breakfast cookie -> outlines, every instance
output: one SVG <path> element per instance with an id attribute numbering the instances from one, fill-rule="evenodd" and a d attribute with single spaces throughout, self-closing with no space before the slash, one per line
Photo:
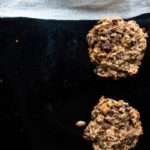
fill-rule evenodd
<path id="1" fill-rule="evenodd" d="M 109 98 L 104 98 L 104 96 L 102 96 L 99 101 L 99 102 L 94 108 L 94 109 L 91 114 L 92 120 L 85 129 L 84 132 L 83 136 L 86 140 L 90 140 L 93 142 L 93 146 L 94 150 L 128 150 L 135 147 L 137 142 L 138 142 L 138 138 L 143 132 L 140 119 L 140 115 L 138 111 L 122 100 L 117 101 Z"/>
<path id="2" fill-rule="evenodd" d="M 112 18 L 103 18 L 99 21 L 97 25 L 96 25 L 91 29 L 87 35 L 87 40 L 89 47 L 89 55 L 92 63 L 96 66 L 94 70 L 94 72 L 98 75 L 102 77 L 108 77 L 112 78 L 116 80 L 122 77 L 124 77 L 124 78 L 128 75 L 132 76 L 137 73 L 142 60 L 144 56 L 144 52 L 146 48 L 147 44 L 146 38 L 148 37 L 147 33 L 144 33 L 144 29 L 140 28 L 139 26 L 134 20 L 126 21 L 119 17 L 116 17 Z"/>

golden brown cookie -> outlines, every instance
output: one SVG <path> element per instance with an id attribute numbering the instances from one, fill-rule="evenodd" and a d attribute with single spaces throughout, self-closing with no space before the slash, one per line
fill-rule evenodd
<path id="1" fill-rule="evenodd" d="M 109 98 L 104 98 L 104 96 L 102 96 L 99 101 L 99 102 L 94 108 L 94 109 L 91 114 L 92 119 L 91 121 L 85 129 L 84 132 L 83 136 L 86 140 L 90 140 L 93 142 L 93 146 L 94 150 L 128 150 L 135 147 L 137 142 L 138 142 L 138 138 L 143 132 L 140 119 L 140 115 L 138 111 L 122 100 L 117 101 Z"/>
<path id="2" fill-rule="evenodd" d="M 126 21 L 119 17 L 116 17 L 112 18 L 102 18 L 98 23 L 98 24 L 91 29 L 87 35 L 87 40 L 89 47 L 89 55 L 92 63 L 96 66 L 94 70 L 94 72 L 98 75 L 102 77 L 109 77 L 114 79 L 118 79 L 122 77 L 127 77 L 128 75 L 132 76 L 137 73 L 142 60 L 144 56 L 144 52 L 146 48 L 147 44 L 146 38 L 148 37 L 147 33 L 144 33 L 144 32 L 134 20 Z"/>

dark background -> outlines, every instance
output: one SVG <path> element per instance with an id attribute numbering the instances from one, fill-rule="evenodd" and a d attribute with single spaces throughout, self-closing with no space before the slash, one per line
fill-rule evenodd
<path id="1" fill-rule="evenodd" d="M 80 128 L 75 126 L 76 121 L 83 120 L 88 123 L 90 120 L 90 112 L 98 101 L 99 98 L 103 95 L 117 100 L 122 99 L 126 100 L 129 104 L 138 109 L 141 114 L 141 120 L 143 124 L 144 134 L 140 139 L 135 149 L 138 150 L 149 149 L 150 133 L 150 105 L 150 51 L 149 47 L 150 37 L 148 40 L 148 45 L 143 62 L 137 75 L 116 81 L 109 79 L 104 79 L 99 77 L 93 73 L 94 66 L 91 64 L 88 56 L 87 45 L 85 38 L 88 30 L 92 28 L 96 21 L 66 21 L 44 20 L 21 18 L 0 18 L 0 79 L 3 81 L 0 84 L 0 149 L 5 150 L 9 149 L 22 150 L 74 150 L 78 149 L 87 150 L 91 150 L 91 143 L 87 142 L 82 139 L 82 134 L 84 127 Z M 150 14 L 146 14 L 141 16 L 134 18 L 141 26 L 146 28 L 146 32 L 150 33 Z"/>

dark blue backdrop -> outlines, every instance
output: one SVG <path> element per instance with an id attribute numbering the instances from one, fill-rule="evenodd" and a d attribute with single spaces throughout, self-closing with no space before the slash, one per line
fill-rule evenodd
<path id="1" fill-rule="evenodd" d="M 0 149 L 31 150 L 74 150 L 78 149 L 87 150 L 91 150 L 91 143 L 87 142 L 82 139 L 82 134 L 83 128 L 79 128 L 75 126 L 76 121 L 83 120 L 88 123 L 90 120 L 90 112 L 98 101 L 99 97 L 103 95 L 116 99 L 124 99 L 140 111 L 144 130 L 144 135 L 140 137 L 139 142 L 135 149 L 138 150 L 149 149 L 150 133 L 150 121 L 149 117 L 150 113 L 150 51 L 148 46 L 146 53 L 138 74 L 131 78 L 130 77 L 116 81 L 109 79 L 104 79 L 99 77 L 93 73 L 93 66 L 89 60 L 87 48 L 87 44 L 85 38 L 88 30 L 92 28 L 96 21 L 66 21 L 44 20 L 21 18 L 0 18 L 0 77 L 3 81 L 0 85 L 0 134 L 1 140 Z M 141 27 L 145 27 L 149 35 L 150 31 L 150 14 L 147 14 L 134 18 L 140 25 Z"/>

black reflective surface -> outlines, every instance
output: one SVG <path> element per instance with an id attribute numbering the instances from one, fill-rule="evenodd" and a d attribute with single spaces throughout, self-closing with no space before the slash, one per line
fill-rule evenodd
<path id="1" fill-rule="evenodd" d="M 17 150 L 35 150 L 39 149 L 46 150 L 61 150 L 74 150 L 78 149 L 87 150 L 91 150 L 91 144 L 82 139 L 82 133 L 83 129 L 75 126 L 76 121 L 83 120 L 88 123 L 90 119 L 90 112 L 98 101 L 99 97 L 103 95 L 116 99 L 124 99 L 140 111 L 144 130 L 144 135 L 140 137 L 139 142 L 135 149 L 138 150 L 149 149 L 150 119 L 149 121 L 150 110 L 149 106 L 150 102 L 150 61 L 149 38 L 148 41 L 148 45 L 143 62 L 137 75 L 116 81 L 100 78 L 93 73 L 93 65 L 90 63 L 87 51 L 87 45 L 85 38 L 88 30 L 92 28 L 96 21 L 65 21 L 43 20 L 20 18 L 4 18 L 0 20 L 0 77 L 3 81 L 0 85 L 0 135 L 1 139 L 0 149 L 8 149 L 13 148 Z M 134 18 L 140 25 L 141 27 L 145 27 L 149 35 L 150 31 L 150 14 L 147 14 Z"/>

